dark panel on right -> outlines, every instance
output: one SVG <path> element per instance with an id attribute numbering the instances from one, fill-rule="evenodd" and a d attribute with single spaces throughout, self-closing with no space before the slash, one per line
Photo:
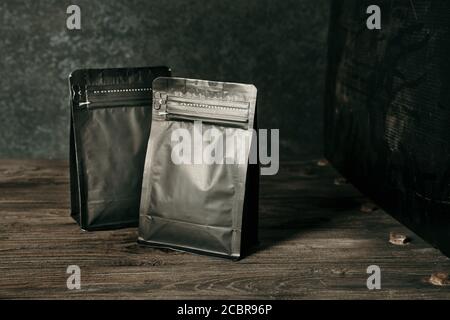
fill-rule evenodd
<path id="1" fill-rule="evenodd" d="M 329 37 L 329 49 L 325 109 L 325 155 L 336 168 L 356 186 L 390 214 L 447 255 L 450 256 L 450 0 L 397 0 L 383 1 L 335 0 L 333 4 Z M 381 30 L 369 30 L 365 24 L 369 15 L 365 13 L 369 5 L 378 5 L 381 9 Z"/>

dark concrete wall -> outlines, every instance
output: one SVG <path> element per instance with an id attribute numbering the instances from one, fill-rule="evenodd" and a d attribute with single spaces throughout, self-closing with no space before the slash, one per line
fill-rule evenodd
<path id="1" fill-rule="evenodd" d="M 322 109 L 329 7 L 329 0 L 220 0 L 161 0 L 74 0 L 70 1 L 52 0 L 1 0 L 0 5 L 0 157 L 66 158 L 68 154 L 68 100 L 67 77 L 72 70 L 80 68 L 158 65 L 170 65 L 177 76 L 214 80 L 253 83 L 259 88 L 259 118 L 261 127 L 281 129 L 282 158 L 306 153 L 319 154 L 322 149 Z M 82 10 L 82 31 L 70 31 L 66 29 L 66 8 L 71 4 L 79 4 Z"/>

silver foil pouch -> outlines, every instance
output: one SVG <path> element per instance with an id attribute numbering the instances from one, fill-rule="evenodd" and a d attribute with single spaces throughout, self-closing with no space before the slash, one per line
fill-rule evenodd
<path id="1" fill-rule="evenodd" d="M 166 67 L 145 67 L 141 68 L 95 69 L 77 70 L 70 75 L 70 108 L 71 112 L 70 131 L 70 164 L 71 214 L 84 230 L 114 229 L 134 226 L 138 226 L 140 198 L 145 157 L 150 130 L 152 110 L 152 91 L 151 87 L 153 80 L 159 76 L 170 76 L 170 70 Z"/>
<path id="2" fill-rule="evenodd" d="M 252 85 L 174 78 L 158 78 L 153 83 L 153 106 L 152 125 L 145 164 L 140 211 L 139 232 L 139 243 L 147 245 L 229 258 L 238 259 L 247 253 L 257 241 L 259 171 L 258 160 L 249 164 L 250 154 L 254 154 L 256 121 L 255 117 L 257 89 Z"/>

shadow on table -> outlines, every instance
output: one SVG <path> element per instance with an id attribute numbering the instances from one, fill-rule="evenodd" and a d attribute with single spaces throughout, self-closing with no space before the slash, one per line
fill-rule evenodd
<path id="1" fill-rule="evenodd" d="M 279 243 L 296 237 L 300 234 L 324 228 L 333 228 L 337 226 L 336 220 L 354 214 L 360 208 L 364 198 L 351 184 L 336 185 L 334 180 L 340 176 L 331 167 L 317 168 L 313 163 L 291 165 L 280 173 L 278 177 L 264 179 L 261 186 L 259 230 L 260 245 L 253 249 L 253 253 L 269 248 Z"/>

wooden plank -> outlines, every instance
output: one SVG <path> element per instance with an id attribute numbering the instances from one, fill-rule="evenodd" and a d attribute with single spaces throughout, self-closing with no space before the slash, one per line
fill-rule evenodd
<path id="1" fill-rule="evenodd" d="M 367 200 L 350 185 L 335 186 L 336 171 L 329 167 L 319 168 L 314 160 L 282 163 L 279 176 L 262 178 L 261 207 L 260 246 L 253 254 L 239 262 L 189 254 L 139 247 L 136 242 L 137 231 L 133 229 L 90 233 L 82 232 L 69 216 L 68 165 L 63 161 L 22 160 L 18 161 L 0 161 L 0 298 L 101 299 L 109 298 L 130 299 L 260 299 L 380 299 L 391 298 L 450 299 L 450 287 L 436 287 L 424 281 L 435 271 L 450 271 L 450 261 L 382 211 L 361 213 L 360 204 Z M 80 265 L 82 274 L 82 290 L 70 292 L 66 287 L 66 268 L 71 264 Z M 369 291 L 366 286 L 367 267 L 373 264 L 380 265 L 382 272 L 382 291 Z M 398 247 L 388 243 L 390 231 L 404 232 L 414 240 L 409 246 Z"/>

